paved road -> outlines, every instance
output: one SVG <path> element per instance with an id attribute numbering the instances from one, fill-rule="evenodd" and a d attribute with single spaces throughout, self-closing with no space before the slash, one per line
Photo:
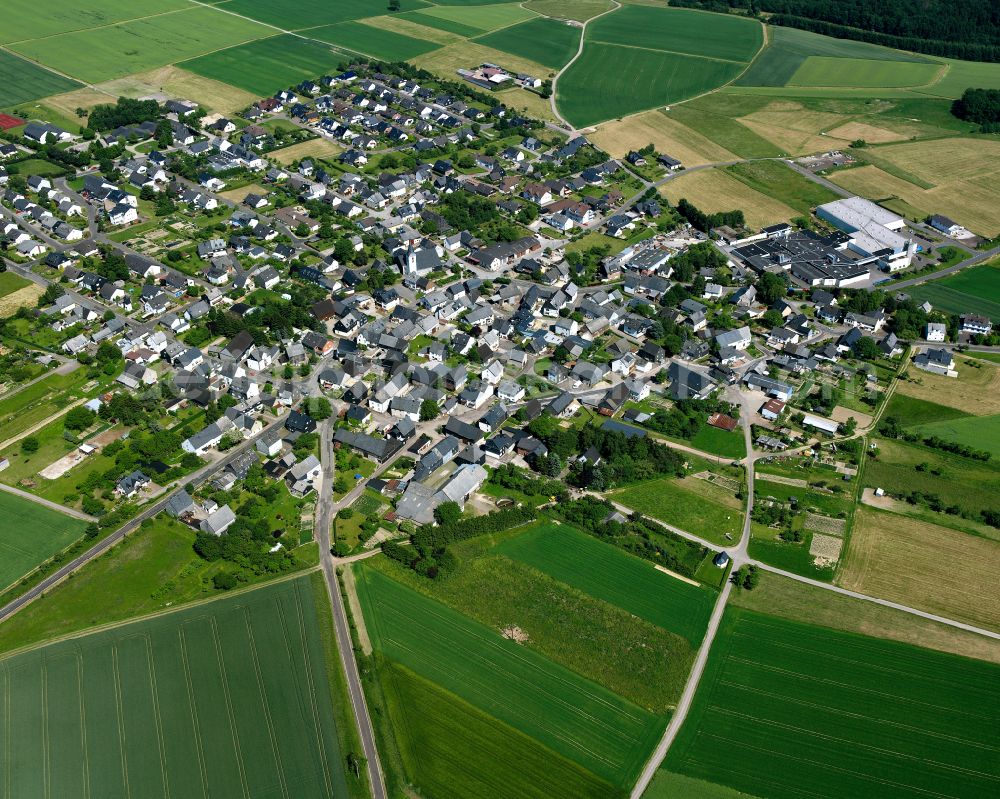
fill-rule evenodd
<path id="1" fill-rule="evenodd" d="M 96 522 L 97 518 L 82 512 L 45 499 L 17 488 L 0 483 L 0 490 L 22 498 L 80 520 L 88 522 Z"/>
<path id="2" fill-rule="evenodd" d="M 320 554 L 320 560 L 332 606 L 337 645 L 347 680 L 349 693 L 368 768 L 369 778 L 373 799 L 385 799 L 386 794 L 381 766 L 369 713 L 356 661 L 345 609 L 335 570 L 336 562 L 331 553 L 330 529 L 336 503 L 332 499 L 335 464 L 332 441 L 332 425 L 328 419 L 320 426 L 321 459 L 323 466 L 321 487 L 317 504 L 316 523 Z"/>
<path id="3" fill-rule="evenodd" d="M 127 522 L 111 534 L 43 580 L 23 594 L 0 609 L 0 623 L 5 620 L 49 590 L 85 564 L 98 557 L 139 527 L 144 520 L 151 519 L 165 508 L 168 500 L 183 488 L 178 486 Z M 199 482 L 209 479 L 231 462 L 248 448 L 253 446 L 256 440 L 276 425 L 283 424 L 287 414 L 283 414 L 269 423 L 259 434 L 250 438 L 230 451 L 224 458 L 203 467 L 185 478 L 184 483 Z"/>

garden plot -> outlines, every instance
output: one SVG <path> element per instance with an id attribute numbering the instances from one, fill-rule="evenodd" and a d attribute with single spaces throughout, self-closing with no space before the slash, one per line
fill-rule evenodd
<path id="1" fill-rule="evenodd" d="M 836 537 L 817 533 L 813 535 L 810 545 L 809 553 L 813 558 L 815 565 L 821 568 L 834 565 L 839 561 L 843 545 L 843 539 Z"/>
<path id="2" fill-rule="evenodd" d="M 790 486 L 802 488 L 807 488 L 809 483 L 804 479 L 796 478 L 792 478 L 784 476 L 761 472 L 757 472 L 757 477 L 768 481 Z"/>
<path id="3" fill-rule="evenodd" d="M 807 512 L 804 515 L 804 521 L 803 525 L 805 529 L 815 532 L 838 536 L 842 536 L 846 531 L 847 523 L 847 519 L 839 519 Z"/>

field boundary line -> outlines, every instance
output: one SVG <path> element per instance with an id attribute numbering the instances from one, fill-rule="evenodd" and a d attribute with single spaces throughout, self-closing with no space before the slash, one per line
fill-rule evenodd
<path id="1" fill-rule="evenodd" d="M 252 628 L 250 610 L 246 605 L 239 609 L 242 611 L 258 689 L 265 717 L 268 734 L 270 741 L 283 798 L 288 796 L 288 790 L 277 742 L 272 718 L 265 688 L 263 684 L 262 675 L 254 636 Z"/>
<path id="2" fill-rule="evenodd" d="M 86 704 L 83 686 L 83 678 L 84 662 L 79 650 L 74 650 L 78 662 L 77 679 L 77 684 L 79 700 L 80 724 L 82 755 L 83 784 L 84 796 L 89 799 L 91 795 L 90 784 L 90 767 L 88 753 L 86 718 Z"/>
<path id="3" fill-rule="evenodd" d="M 3 46 L 5 50 L 11 45 L 24 44 L 39 41 L 43 41 L 60 36 L 87 33 L 91 31 L 101 30 L 138 21 L 181 13 L 193 10 L 193 6 L 187 6 L 128 19 L 124 19 L 86 28 L 78 28 L 26 39 L 20 39 L 4 43 Z"/>
<path id="4" fill-rule="evenodd" d="M 189 662 L 187 655 L 187 645 L 184 633 L 184 625 L 179 625 L 177 630 L 179 647 L 190 713 L 192 720 L 197 759 L 202 783 L 202 796 L 207 796 L 207 790 L 208 782 L 205 764 L 201 731 Z"/>
<path id="5" fill-rule="evenodd" d="M 166 757 L 163 736 L 162 719 L 159 708 L 159 702 L 155 669 L 155 659 L 152 648 L 152 642 L 148 633 L 141 635 L 145 643 L 146 654 L 149 670 L 149 682 L 152 701 L 155 727 L 156 732 L 161 771 L 161 775 L 163 779 L 165 796 L 169 799 L 170 795 L 169 780 L 166 765 Z"/>
<path id="6" fill-rule="evenodd" d="M 213 616 L 209 616 L 208 621 L 223 688 L 223 693 L 227 714 L 231 728 L 231 735 L 235 750 L 242 791 L 245 799 L 250 799 L 250 793 L 245 771 L 243 754 L 239 740 L 239 733 L 233 709 L 231 696 L 221 643 L 218 632 L 217 619 Z"/>
<path id="7" fill-rule="evenodd" d="M 216 596 L 211 596 L 144 614 L 75 631 L 51 638 L 31 643 L 15 649 L 0 653 L 0 664 L 18 655 L 53 644 L 85 637 L 92 634 L 117 629 L 128 625 L 161 617 L 180 611 L 209 604 L 227 598 L 251 592 L 258 589 L 290 581 L 318 570 L 320 566 L 311 566 L 305 569 L 287 574 L 271 580 L 232 590 Z"/>
<path id="8" fill-rule="evenodd" d="M 603 40 L 592 39 L 587 41 L 591 44 L 599 44 L 616 47 L 644 50 L 700 59 L 704 60 L 735 64 L 746 64 L 741 60 L 727 59 L 714 56 L 709 56 L 693 53 L 687 53 L 679 51 L 665 49 Z"/>
<path id="9" fill-rule="evenodd" d="M 127 796 L 131 798 L 131 788 L 129 784 L 127 761 L 126 740 L 122 707 L 122 699 L 118 652 L 118 641 L 114 641 L 112 648 L 113 686 L 114 685 L 120 755 L 121 759 L 123 782 Z"/>

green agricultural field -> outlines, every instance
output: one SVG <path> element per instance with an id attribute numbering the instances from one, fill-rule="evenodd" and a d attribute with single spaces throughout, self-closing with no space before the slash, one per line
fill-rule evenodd
<path id="1" fill-rule="evenodd" d="M 476 39 L 477 43 L 525 58 L 555 69 L 563 67 L 576 53 L 580 38 L 580 29 L 548 18 L 536 18 L 495 32 Z"/>
<path id="2" fill-rule="evenodd" d="M 996 321 L 1000 321 L 1000 262 L 975 266 L 939 280 L 912 287 L 908 292 L 914 299 L 929 301 L 936 309 L 949 313 L 977 313 L 988 317 Z"/>
<path id="3" fill-rule="evenodd" d="M 893 642 L 795 622 L 732 607 L 727 610 L 690 713 L 665 761 L 665 769 L 762 797 L 800 797 L 806 783 L 812 796 L 989 796 L 1000 777 L 1000 747 L 991 731 L 996 723 L 995 696 L 1000 687 L 1000 666 Z"/>
<path id="4" fill-rule="evenodd" d="M 407 20 L 420 25 L 468 38 L 475 37 L 484 33 L 485 29 L 473 26 L 460 21 L 449 19 L 439 16 L 425 13 L 421 11 L 414 11 L 399 15 L 400 19 Z"/>
<path id="5" fill-rule="evenodd" d="M 338 24 L 311 29 L 307 32 L 310 37 L 333 44 L 342 48 L 387 61 L 400 61 L 412 58 L 437 49 L 441 46 L 435 43 L 421 40 L 392 31 L 357 22 L 345 22 Z"/>
<path id="6" fill-rule="evenodd" d="M 464 799 L 471 796 L 492 796 L 509 795 L 534 799 L 603 799 L 613 790 L 610 785 L 555 752 L 400 665 L 382 661 L 377 671 L 374 685 L 369 684 L 369 702 L 375 709 L 384 708 L 384 715 L 375 712 L 376 731 L 381 733 L 380 752 L 391 790 L 397 768 L 411 785 L 420 786 L 421 795 L 433 799 Z M 373 691 L 379 694 L 378 700 L 371 696 Z"/>
<path id="7" fill-rule="evenodd" d="M 700 99 L 670 108 L 665 114 L 738 156 L 744 158 L 764 158 L 780 156 L 783 152 L 780 148 L 724 113 L 699 107 Z M 724 95 L 715 95 L 720 98 Z"/>
<path id="8" fill-rule="evenodd" d="M 26 286 L 30 285 L 30 281 L 12 272 L 7 271 L 0 273 L 0 297 L 6 296 Z"/>
<path id="9" fill-rule="evenodd" d="M 591 596 L 619 607 L 645 620 L 683 636 L 695 646 L 700 645 L 715 599 L 715 592 L 690 584 L 659 571 L 650 563 L 565 525 L 544 524 L 500 544 L 494 551 L 525 563 Z"/>
<path id="10" fill-rule="evenodd" d="M 712 453 L 726 458 L 741 459 L 746 456 L 746 447 L 745 438 L 741 428 L 731 431 L 723 430 L 707 424 L 703 424 L 693 438 L 689 440 L 676 440 L 702 451 Z"/>
<path id="11" fill-rule="evenodd" d="M 59 93 L 67 92 L 79 87 L 80 83 L 49 71 L 6 50 L 0 50 L 0 107 L 10 107 L 20 103 Z"/>
<path id="12" fill-rule="evenodd" d="M 896 417 L 902 426 L 909 428 L 913 426 L 936 422 L 942 422 L 971 417 L 971 415 L 961 410 L 940 404 L 894 392 L 883 414 L 883 418 Z"/>
<path id="13" fill-rule="evenodd" d="M 816 87 L 825 86 L 843 87 L 884 88 L 921 86 L 930 83 L 942 69 L 941 65 L 929 63 L 901 62 L 816 56 L 809 56 L 789 79 L 788 86 Z"/>
<path id="14" fill-rule="evenodd" d="M 233 85 L 259 95 L 267 95 L 285 86 L 335 70 L 347 57 L 335 52 L 329 47 L 287 35 L 281 35 L 229 48 L 177 64 L 182 68 L 200 75 Z"/>
<path id="15" fill-rule="evenodd" d="M 663 718 L 650 713 L 511 640 L 440 603 L 426 597 L 369 567 L 356 569 L 359 596 L 372 646 L 378 654 L 403 666 L 580 765 L 619 788 L 630 784 L 654 745 L 663 726 Z"/>
<path id="16" fill-rule="evenodd" d="M 385 12 L 386 3 L 372 0 L 302 0 L 229 0 L 222 8 L 228 11 L 255 19 L 284 30 L 298 30 L 374 16 Z M 401 0 L 401 10 L 407 11 L 428 6 L 423 0 Z"/>
<path id="17" fill-rule="evenodd" d="M 722 546 L 739 539 L 742 529 L 744 513 L 741 502 L 731 493 L 698 478 L 688 477 L 682 481 L 671 479 L 655 480 L 609 494 L 611 500 L 636 510 L 652 518 L 660 520 Z"/>
<path id="18" fill-rule="evenodd" d="M 770 26 L 769 31 L 769 44 L 744 75 L 735 82 L 740 86 L 782 87 L 787 85 L 807 59 L 816 57 L 850 59 L 870 61 L 881 60 L 897 64 L 936 64 L 935 60 L 928 57 L 855 41 L 833 38 L 784 26 Z"/>
<path id="19" fill-rule="evenodd" d="M 994 415 L 975 417 L 971 416 L 927 423 L 914 426 L 909 429 L 923 436 L 933 436 L 991 453 L 994 458 L 1000 458 L 1000 415 Z"/>
<path id="20" fill-rule="evenodd" d="M 109 797 L 278 796 L 315 797 L 346 796 L 345 762 L 340 752 L 312 591 L 306 578 L 37 648 L 0 662 L 3 690 L 0 694 L 0 756 L 11 796 Z"/>
<path id="21" fill-rule="evenodd" d="M 83 535 L 87 523 L 51 509 L 6 492 L 0 492 L 0 554 L 0 590 L 4 589 Z"/>
<path id="22" fill-rule="evenodd" d="M 952 99 L 959 97 L 969 87 L 1000 89 L 1000 64 L 994 63 L 961 61 L 943 58 L 939 60 L 947 65 L 948 69 L 943 78 L 934 84 L 923 88 L 920 92 L 940 97 Z"/>
<path id="23" fill-rule="evenodd" d="M 569 19 L 582 22 L 607 11 L 612 7 L 610 0 L 528 0 L 524 3 L 525 7 L 540 14 L 559 19 Z"/>
<path id="24" fill-rule="evenodd" d="M 733 79 L 743 67 L 737 63 L 675 54 L 662 51 L 592 42 L 587 44 L 583 53 L 559 79 L 557 93 L 559 110 L 575 126 L 584 126 L 668 104 L 709 91 Z"/>
<path id="25" fill-rule="evenodd" d="M 587 28 L 587 40 L 591 41 L 662 50 L 682 54 L 747 63 L 753 58 L 763 43 L 763 28 L 759 23 L 742 17 L 713 14 L 684 9 L 626 5 L 621 9 L 598 19 Z"/>
<path id="26" fill-rule="evenodd" d="M 12 49 L 41 63 L 87 82 L 95 83 L 155 68 L 248 41 L 272 35 L 272 28 L 203 6 L 194 6 L 185 10 L 117 24 L 107 27 L 63 34 L 48 38 L 17 43 Z"/>
<path id="27" fill-rule="evenodd" d="M 89 0 L 84 5 L 76 0 L 48 0 L 43 5 L 31 0 L 4 0 L 4 22 L 0 35 L 0 44 L 7 44 L 21 40 L 51 36 L 70 31 L 82 30 L 111 24 L 119 21 L 190 8 L 190 4 L 185 0 L 135 0 L 125 5 L 117 0 Z"/>
<path id="28" fill-rule="evenodd" d="M 786 164 L 778 161 L 758 161 L 733 165 L 725 168 L 726 172 L 755 190 L 782 202 L 805 215 L 809 214 L 816 206 L 838 199 L 839 195 L 801 175 Z"/>
<path id="29" fill-rule="evenodd" d="M 482 33 L 513 25 L 535 17 L 534 13 L 523 8 L 517 3 L 508 2 L 502 3 L 493 2 L 486 4 L 473 3 L 451 4 L 440 4 L 421 9 L 420 14 L 473 29 Z"/>

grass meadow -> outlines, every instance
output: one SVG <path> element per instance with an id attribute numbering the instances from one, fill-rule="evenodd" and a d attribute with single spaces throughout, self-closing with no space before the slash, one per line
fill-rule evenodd
<path id="1" fill-rule="evenodd" d="M 501 722 L 516 729 L 615 786 L 625 786 L 634 778 L 663 728 L 663 717 L 645 710 L 544 657 L 532 649 L 503 637 L 496 629 L 477 622 L 467 616 L 408 587 L 366 564 L 356 570 L 358 591 L 366 625 L 375 653 L 408 669 Z M 515 616 L 506 623 L 515 625 L 521 621 Z"/>
<path id="2" fill-rule="evenodd" d="M 726 612 L 691 711 L 664 763 L 668 770 L 754 795 L 778 798 L 802 796 L 806 784 L 811 795 L 901 797 L 990 795 L 1000 777 L 1000 747 L 992 731 L 995 725 L 995 697 L 1000 687 L 1000 666 L 907 645 L 795 622 L 731 607 Z"/>
<path id="3" fill-rule="evenodd" d="M 654 568 L 652 564 L 565 525 L 543 524 L 521 535 L 508 539 L 496 547 L 495 551 L 532 567 L 595 598 L 619 607 L 640 618 L 684 637 L 694 646 L 700 645 L 715 599 L 715 592 L 672 577 Z"/>
<path id="4" fill-rule="evenodd" d="M 96 83 L 151 69 L 248 41 L 272 35 L 272 28 L 203 6 L 189 6 L 182 10 L 121 23 L 105 27 L 66 33 L 47 38 L 27 41 L 12 45 L 11 49 L 41 63 L 90 83 Z"/>
<path id="5" fill-rule="evenodd" d="M 290 35 L 278 35 L 211 53 L 179 64 L 181 68 L 202 76 L 230 84 L 258 95 L 267 95 L 285 86 L 335 70 L 340 63 L 350 59 L 318 43 L 302 40 Z"/>
<path id="6" fill-rule="evenodd" d="M 0 737 L 4 738 L 0 753 L 10 795 L 75 797 L 262 796 L 323 797 L 347 793 L 313 598 L 308 579 L 285 582 L 210 603 L 48 645 L 0 661 Z"/>
<path id="7" fill-rule="evenodd" d="M 824 186 L 818 184 L 801 175 L 786 164 L 779 161 L 757 161 L 732 165 L 724 169 L 727 173 L 756 191 L 775 199 L 804 214 L 808 215 L 816 206 L 838 199 L 839 195 Z"/>
<path id="8" fill-rule="evenodd" d="M 0 50 L 0 107 L 8 107 L 47 96 L 74 90 L 80 86 L 78 82 L 47 70 L 6 50 Z"/>
<path id="9" fill-rule="evenodd" d="M 4 23 L 0 35 L 0 44 L 7 44 L 23 40 L 51 36 L 62 33 L 108 25 L 125 20 L 189 8 L 190 4 L 185 0 L 134 0 L 126 5 L 116 0 L 89 0 L 85 5 L 75 0 L 49 0 L 43 5 L 31 0 L 4 0 Z"/>
<path id="10" fill-rule="evenodd" d="M 28 280 L 12 272 L 7 271 L 0 273 L 0 296 L 1 298 L 32 284 Z"/>
<path id="11" fill-rule="evenodd" d="M 869 88 L 884 88 L 922 86 L 931 82 L 944 68 L 939 64 L 818 56 L 809 56 L 798 68 L 788 81 L 788 86 L 838 86 Z"/>
<path id="12" fill-rule="evenodd" d="M 562 68 L 576 53 L 580 38 L 579 28 L 546 18 L 535 18 L 522 23 L 493 32 L 476 40 L 482 44 L 532 60 L 554 69 Z"/>
<path id="13" fill-rule="evenodd" d="M 958 374 L 957 378 L 933 374 L 910 366 L 905 372 L 906 378 L 899 381 L 897 391 L 903 395 L 932 402 L 978 416 L 984 416 L 1000 413 L 1000 367 L 988 362 L 959 355 L 955 360 L 955 370 Z"/>
<path id="14" fill-rule="evenodd" d="M 68 374 L 54 373 L 3 398 L 0 402 L 0 441 L 5 441 L 64 409 L 68 403 L 80 396 L 80 388 L 86 383 L 86 371 L 82 368 Z M 4 472 L 0 472 L 1 480 Z"/>
<path id="15" fill-rule="evenodd" d="M 373 16 L 383 12 L 386 7 L 385 3 L 374 3 L 370 0 L 338 0 L 334 3 L 327 0 L 230 0 L 222 7 L 227 10 L 285 30 L 299 30 Z M 429 5 L 421 0 L 400 0 L 401 11 L 408 11 Z"/>
<path id="16" fill-rule="evenodd" d="M 0 552 L 0 589 L 6 588 L 49 558 L 82 536 L 87 523 L 41 505 L 6 492 L 0 492 Z"/>
<path id="17" fill-rule="evenodd" d="M 720 487 L 695 477 L 687 477 L 680 480 L 672 479 L 657 479 L 608 494 L 609 499 L 722 546 L 739 538 L 743 522 L 743 503 L 732 493 Z"/>

